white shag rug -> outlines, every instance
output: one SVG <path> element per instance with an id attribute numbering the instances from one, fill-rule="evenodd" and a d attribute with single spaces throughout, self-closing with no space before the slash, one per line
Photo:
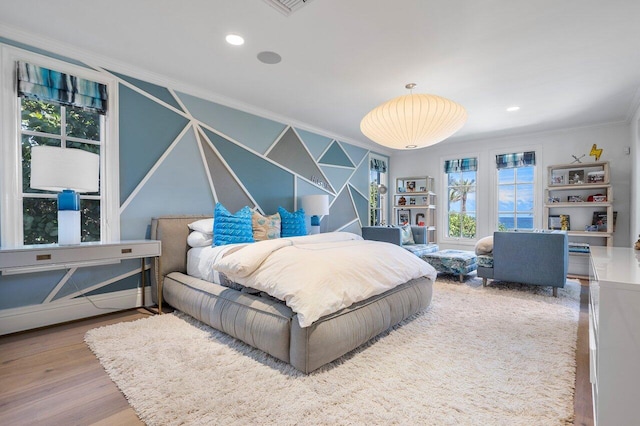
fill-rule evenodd
<path id="1" fill-rule="evenodd" d="M 143 422 L 152 425 L 237 425 L 260 424 L 296 425 L 379 424 L 463 425 L 560 425 L 572 423 L 575 370 L 575 352 L 579 307 L 580 284 L 570 280 L 557 298 L 551 297 L 551 289 L 498 282 L 484 289 L 479 278 L 471 278 L 461 285 L 454 279 L 438 277 L 430 307 L 358 349 L 308 375 L 304 375 L 283 362 L 179 313 L 167 314 L 90 330 L 84 338 L 112 379 L 122 391 Z"/>

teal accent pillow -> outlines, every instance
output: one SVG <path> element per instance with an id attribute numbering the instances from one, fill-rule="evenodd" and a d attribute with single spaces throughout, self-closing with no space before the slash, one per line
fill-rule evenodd
<path id="1" fill-rule="evenodd" d="M 216 203 L 214 211 L 214 238 L 213 245 L 217 246 L 238 243 L 250 243 L 254 242 L 252 224 L 252 210 L 247 206 L 232 215 L 221 203 Z"/>
<path id="2" fill-rule="evenodd" d="M 289 212 L 285 209 L 279 206 L 278 211 L 281 218 L 281 237 L 287 237 L 302 236 L 307 235 L 305 213 L 303 209 L 301 208 L 295 212 Z"/>

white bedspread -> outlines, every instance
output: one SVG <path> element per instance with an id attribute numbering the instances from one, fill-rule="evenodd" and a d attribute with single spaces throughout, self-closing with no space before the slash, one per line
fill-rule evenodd
<path id="1" fill-rule="evenodd" d="M 387 243 L 364 240 L 358 235 L 345 232 L 336 232 L 306 236 L 264 241 L 247 245 L 224 256 L 218 256 L 213 263 L 213 268 L 224 273 L 235 282 L 264 292 L 285 302 L 297 315 L 301 327 L 307 327 L 321 317 L 338 311 L 353 304 L 384 292 L 410 280 L 425 276 L 435 281 L 437 273 L 432 266 L 399 246 Z"/>

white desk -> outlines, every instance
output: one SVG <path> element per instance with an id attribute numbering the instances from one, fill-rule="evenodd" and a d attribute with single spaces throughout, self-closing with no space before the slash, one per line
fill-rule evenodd
<path id="1" fill-rule="evenodd" d="M 142 305 L 145 306 L 145 290 L 146 284 L 145 271 L 145 258 L 157 258 L 161 253 L 161 242 L 154 240 L 134 240 L 108 243 L 95 242 L 83 243 L 76 245 L 60 246 L 56 244 L 38 245 L 30 245 L 12 248 L 4 247 L 0 249 L 0 272 L 4 275 L 36 272 L 41 271 L 101 265 L 118 263 L 126 259 L 141 259 L 142 267 Z"/>
<path id="2" fill-rule="evenodd" d="M 590 344 L 590 376 L 593 393 L 594 419 L 596 425 L 625 425 L 640 424 L 640 400 L 637 395 L 640 388 L 640 253 L 630 248 L 591 246 L 591 256 L 589 319 Z"/>

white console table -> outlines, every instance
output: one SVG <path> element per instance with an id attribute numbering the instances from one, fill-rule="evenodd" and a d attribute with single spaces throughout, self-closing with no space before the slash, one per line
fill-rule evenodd
<path id="1" fill-rule="evenodd" d="M 48 270 L 65 269 L 118 263 L 126 259 L 142 259 L 142 305 L 145 306 L 145 294 L 146 280 L 144 271 L 145 267 L 145 258 L 157 258 L 161 253 L 161 242 L 154 240 L 134 240 L 130 241 L 121 241 L 109 243 L 91 242 L 74 245 L 61 246 L 56 244 L 36 245 L 29 245 L 12 248 L 0 247 L 0 272 L 4 275 L 36 272 Z"/>
<path id="2" fill-rule="evenodd" d="M 640 387 L 640 252 L 628 248 L 591 246 L 589 322 L 590 372 L 593 394 L 594 420 L 596 425 L 631 425 L 640 423 L 640 404 L 638 398 Z"/>

